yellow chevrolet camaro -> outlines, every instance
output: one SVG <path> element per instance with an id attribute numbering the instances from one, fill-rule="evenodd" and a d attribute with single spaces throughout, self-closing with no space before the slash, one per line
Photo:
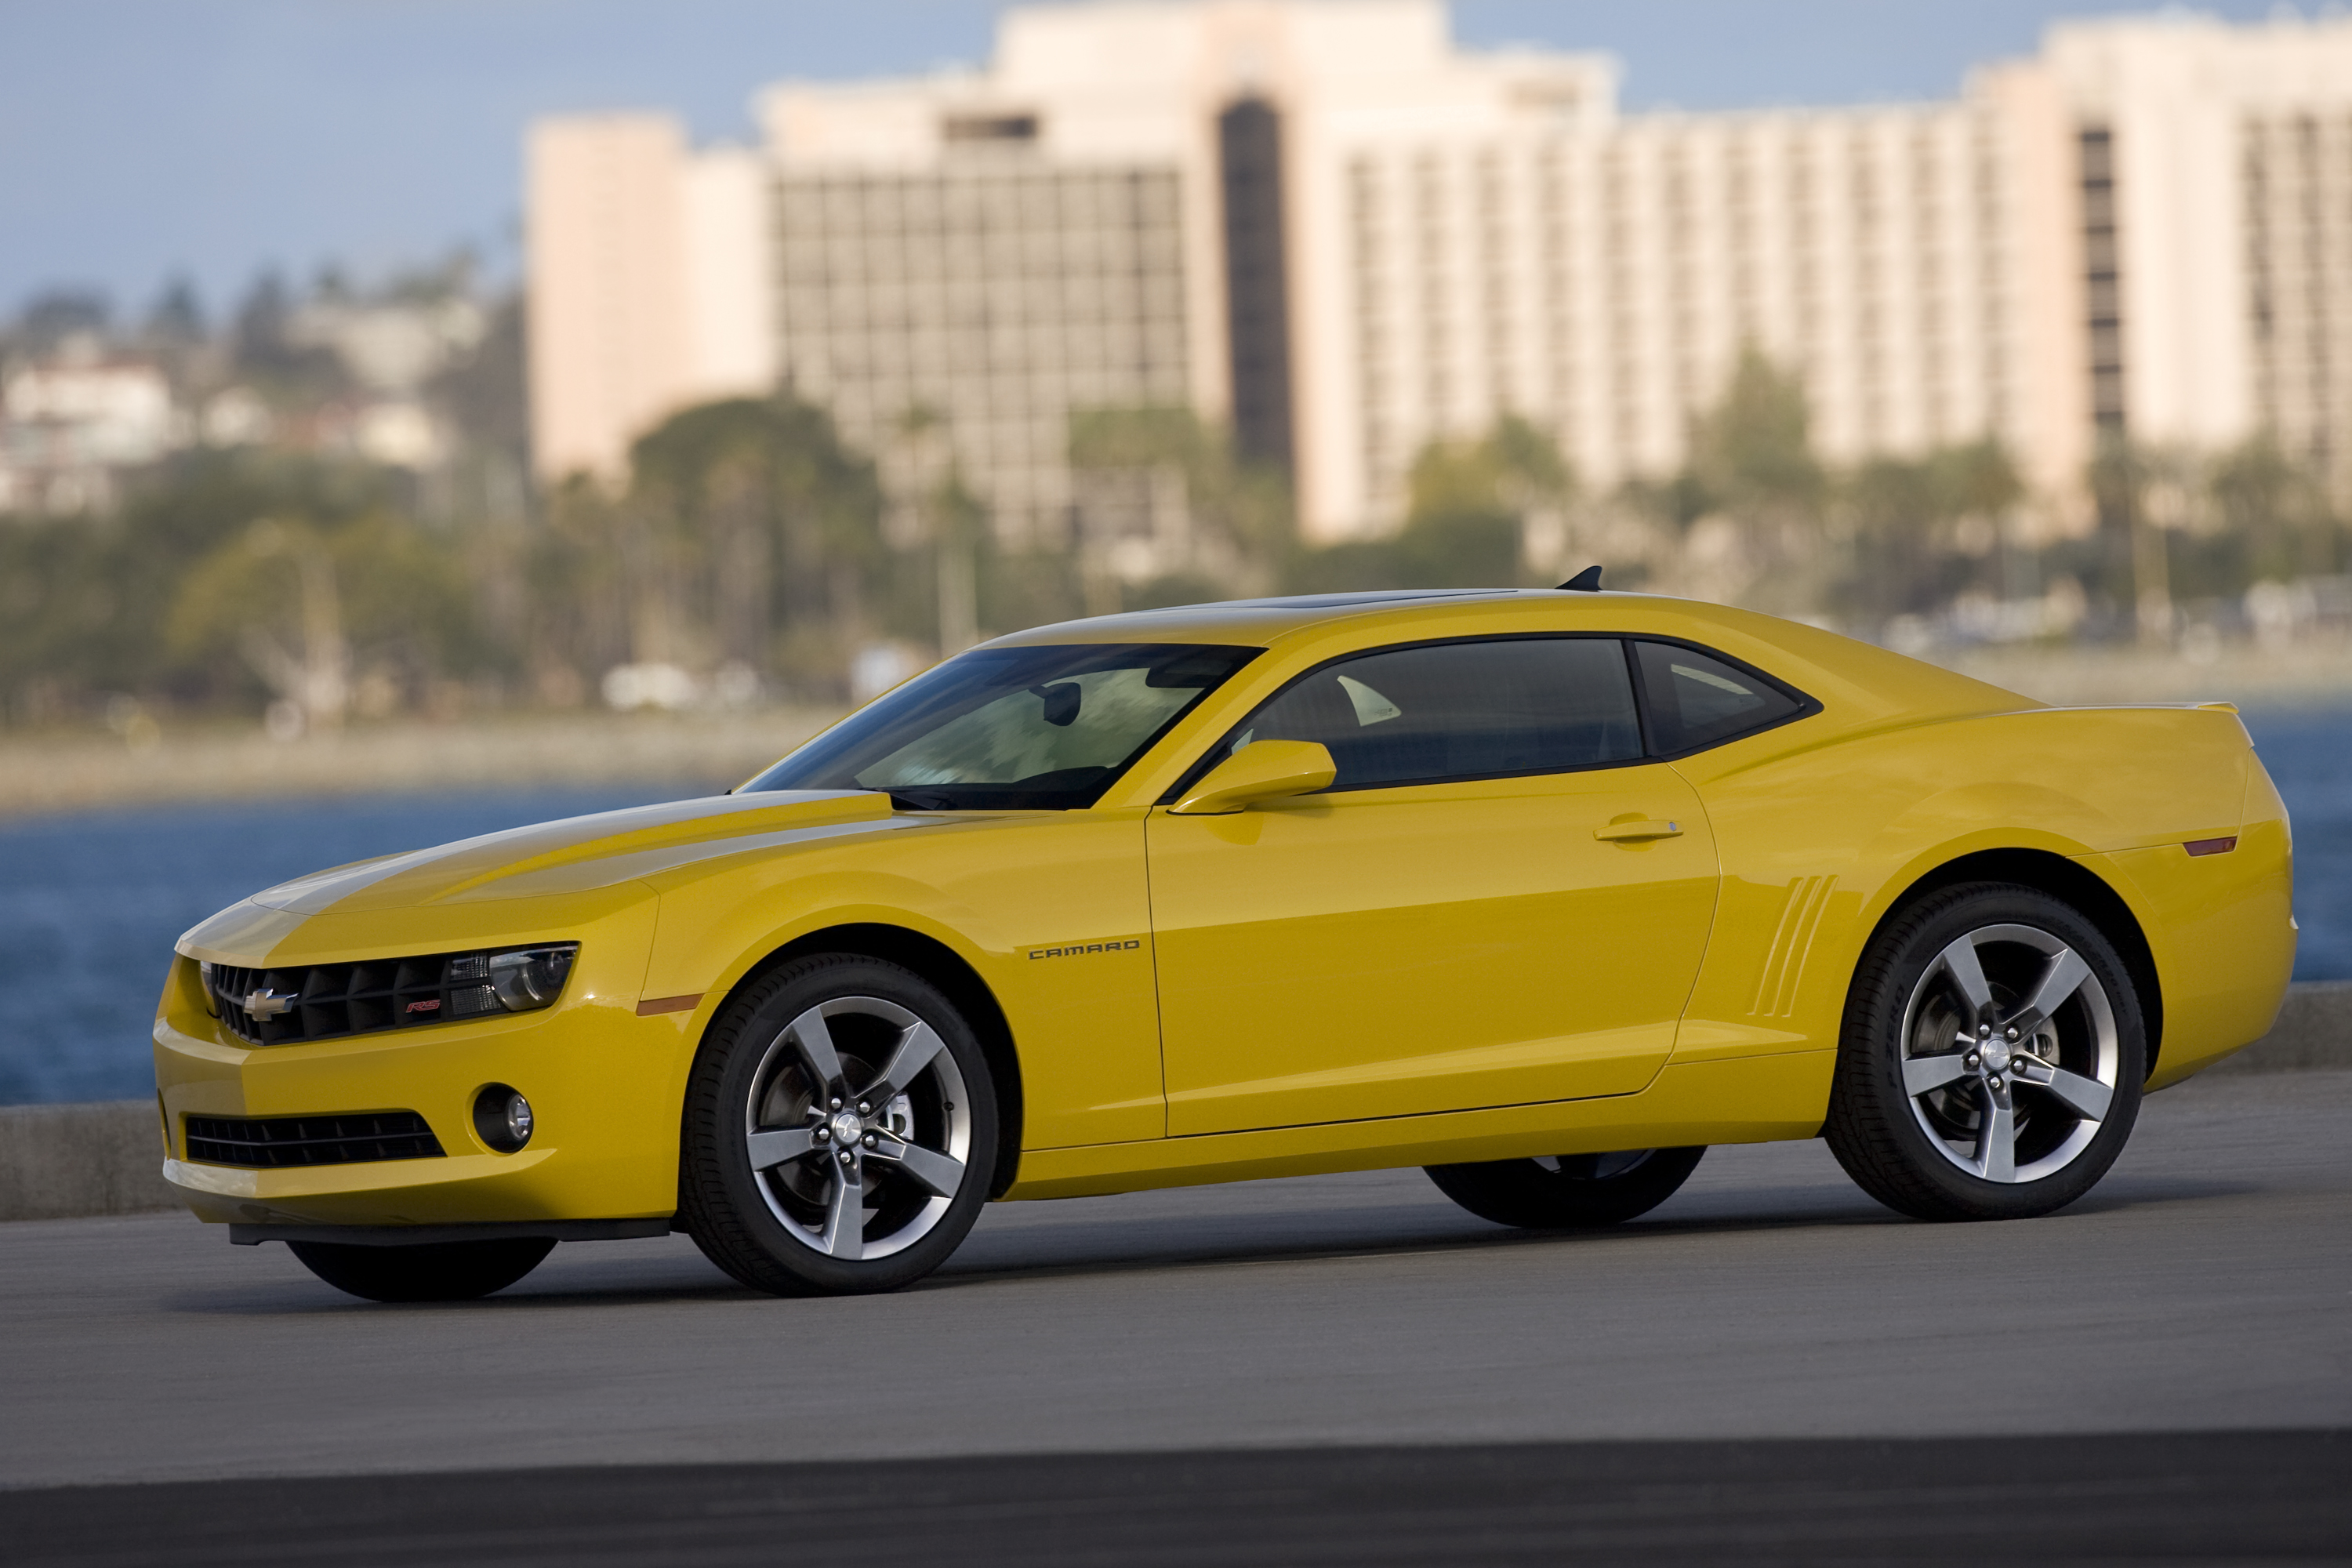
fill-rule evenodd
<path id="1" fill-rule="evenodd" d="M 959 1245 L 983 1203 L 1419 1163 L 1465 1209 L 1504 1225 L 1572 1228 L 1625 1221 L 1669 1196 L 1711 1144 L 1822 1137 L 1867 1193 L 1912 1216 L 2034 1216 L 2080 1197 L 2117 1157 L 2145 1090 L 2179 1081 L 2268 1030 L 2294 956 L 2288 820 L 2228 705 L 2063 710 L 1808 626 L 1703 604 L 1613 593 L 1493 591 L 1290 597 L 1106 617 L 1006 637 L 950 659 L 856 712 L 731 794 L 541 825 L 323 871 L 254 895 L 184 935 L 153 1027 L 167 1180 L 240 1244 L 280 1238 L 329 1283 L 379 1300 L 478 1296 L 519 1279 L 559 1241 L 685 1232 L 730 1276 L 774 1293 L 878 1291 L 917 1280 Z"/>

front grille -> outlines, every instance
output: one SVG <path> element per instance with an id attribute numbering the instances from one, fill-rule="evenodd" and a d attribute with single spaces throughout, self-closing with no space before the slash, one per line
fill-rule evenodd
<path id="1" fill-rule="evenodd" d="M 233 1032 L 255 1045 L 288 1044 L 458 1020 L 504 1012 L 489 982 L 488 953 L 478 952 L 274 969 L 207 964 L 205 975 L 216 1016 Z M 261 1016 L 247 1007 L 257 1002 Z"/>
<path id="2" fill-rule="evenodd" d="M 243 1120 L 189 1115 L 185 1120 L 187 1158 L 193 1162 L 259 1169 L 324 1165 L 438 1157 L 445 1152 L 425 1119 L 412 1110 Z"/>

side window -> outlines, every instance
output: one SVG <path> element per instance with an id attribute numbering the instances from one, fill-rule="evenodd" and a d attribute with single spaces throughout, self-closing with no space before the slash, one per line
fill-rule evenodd
<path id="1" fill-rule="evenodd" d="M 1622 645 L 1612 638 L 1493 639 L 1407 647 L 1370 654 L 1325 668 L 1294 685 L 1260 710 L 1231 743 L 1234 750 L 1256 739 L 1318 741 L 1328 749 L 1338 768 L 1334 789 L 1559 771 L 1636 760 L 1643 752 L 1636 710 Z"/>
<path id="2" fill-rule="evenodd" d="M 1652 725 L 1652 746 L 1657 753 L 1670 755 L 1713 743 L 1794 717 L 1802 708 L 1798 700 L 1750 673 L 1688 647 L 1639 640 L 1633 644 Z"/>

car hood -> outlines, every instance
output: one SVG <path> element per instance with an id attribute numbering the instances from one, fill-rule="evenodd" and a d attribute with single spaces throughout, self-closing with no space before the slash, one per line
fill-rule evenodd
<path id="1" fill-rule="evenodd" d="M 541 896 L 613 885 L 680 860 L 893 825 L 888 795 L 871 792 L 770 792 L 677 801 L 534 825 L 316 872 L 266 889 L 248 901 L 265 908 L 299 915 L 394 910 L 428 904 Z"/>

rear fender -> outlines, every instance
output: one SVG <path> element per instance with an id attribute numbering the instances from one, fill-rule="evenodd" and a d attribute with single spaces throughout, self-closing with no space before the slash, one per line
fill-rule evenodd
<path id="1" fill-rule="evenodd" d="M 1714 937 L 1674 1053 L 1676 1062 L 1817 1048 L 1837 1043 L 1857 961 L 1889 913 L 1948 868 L 1977 857 L 2021 855 L 2091 874 L 2157 949 L 2149 971 L 2157 1004 L 2175 984 L 2156 934 L 2165 917 L 2144 888 L 2105 858 L 2162 846 L 2178 858 L 2186 840 L 2236 832 L 2250 750 L 2233 710 L 2187 709 L 2033 710 L 1933 722 L 1801 752 L 1769 755 L 1766 736 L 1676 764 L 1699 787 L 1722 853 L 1724 881 Z"/>

